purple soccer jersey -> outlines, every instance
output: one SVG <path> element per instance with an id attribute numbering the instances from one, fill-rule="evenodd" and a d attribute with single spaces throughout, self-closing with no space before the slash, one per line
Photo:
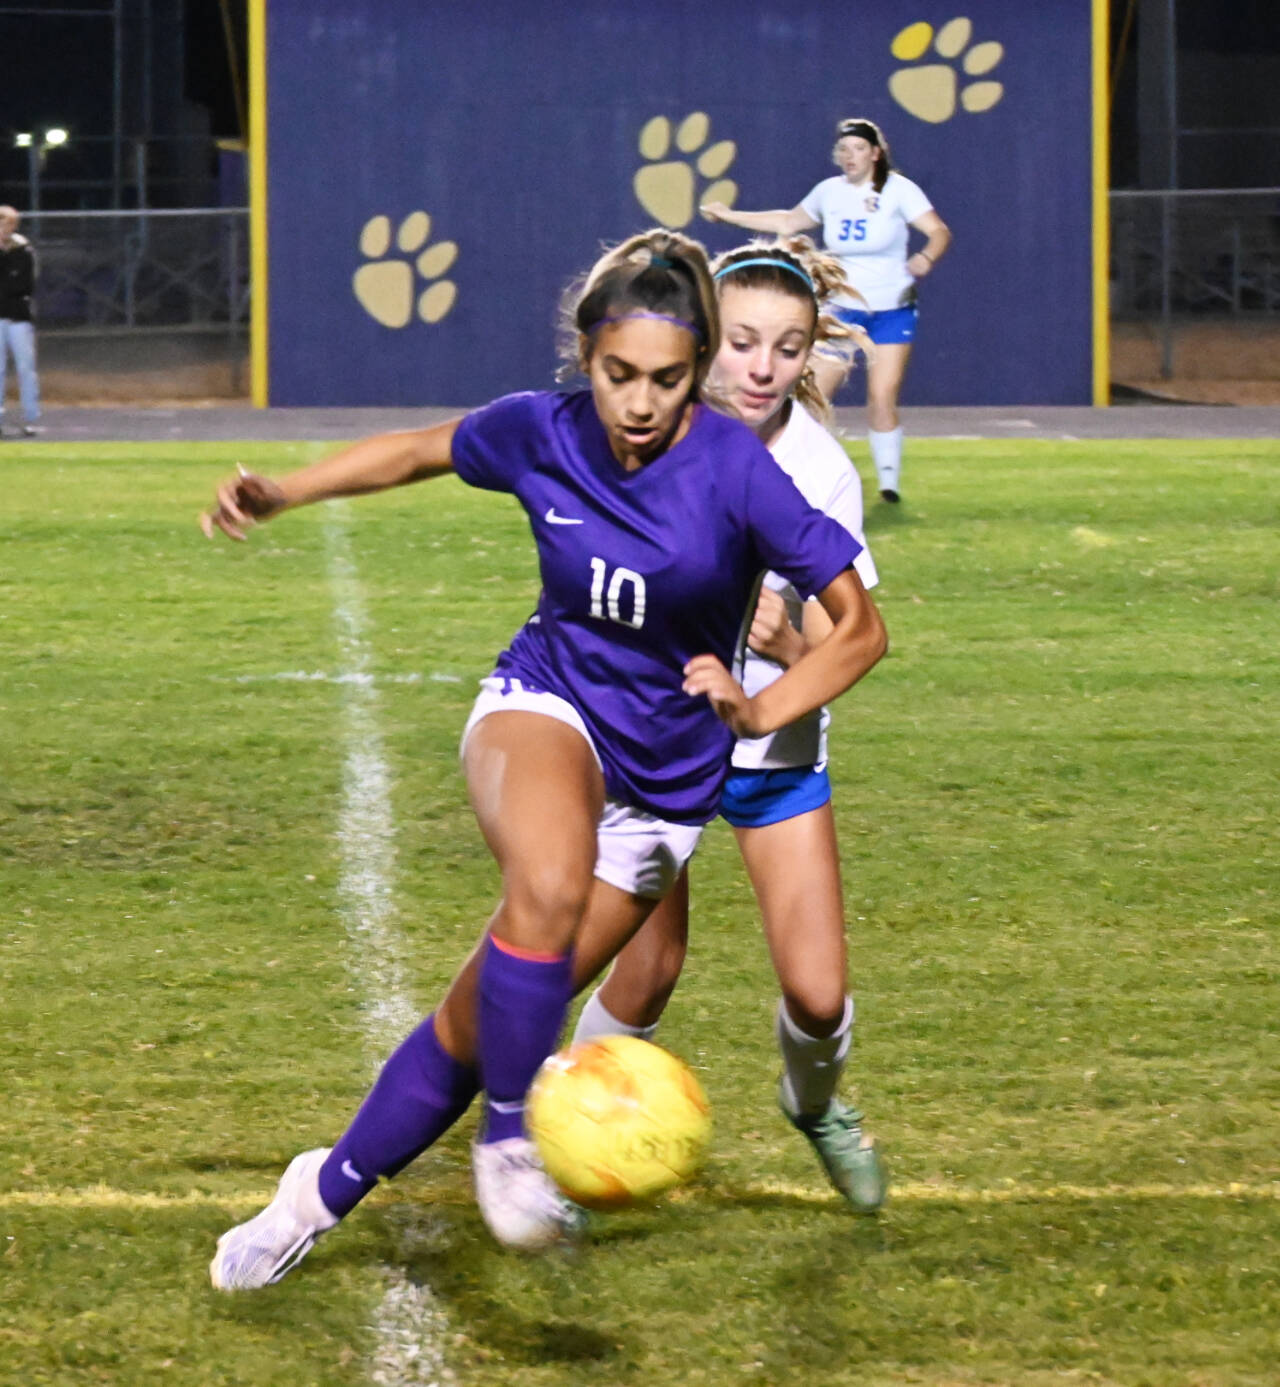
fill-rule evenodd
<path id="1" fill-rule="evenodd" d="M 703 696 L 692 698 L 682 691 L 683 665 L 695 655 L 711 653 L 730 667 L 757 577 L 768 568 L 785 576 L 805 597 L 819 592 L 852 563 L 861 547 L 842 526 L 812 508 L 748 427 L 699 404 L 685 438 L 639 471 L 627 472 L 614 457 L 588 391 L 524 393 L 505 397 L 464 418 L 453 439 L 454 469 L 467 484 L 515 494 L 528 515 L 539 554 L 542 590 L 536 611 L 499 659 L 496 672 L 569 701 L 582 716 L 603 763 L 609 796 L 673 822 L 704 823 L 716 813 L 734 738 Z"/>

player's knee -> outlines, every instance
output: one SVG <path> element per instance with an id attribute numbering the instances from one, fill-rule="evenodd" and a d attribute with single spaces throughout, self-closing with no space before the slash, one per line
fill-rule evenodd
<path id="1" fill-rule="evenodd" d="M 589 867 L 550 862 L 523 867 L 516 873 L 509 872 L 504 882 L 504 912 L 514 929 L 523 937 L 572 939 L 585 908 L 592 879 Z"/>
<path id="2" fill-rule="evenodd" d="M 661 1016 L 681 974 L 687 950 L 684 938 L 675 935 L 658 938 L 651 934 L 635 941 L 617 957 L 602 990 L 608 1007 L 616 1015 L 635 1025 L 654 1024 Z"/>
<path id="3" fill-rule="evenodd" d="M 613 1014 L 635 1026 L 650 1026 L 656 1024 L 663 1014 L 678 981 L 680 971 L 657 973 L 650 968 L 642 972 L 631 972 L 625 969 L 611 974 L 604 989 L 605 1003 Z"/>
<path id="4" fill-rule="evenodd" d="M 812 985 L 786 988 L 783 994 L 788 1013 L 797 1028 L 815 1039 L 831 1036 L 840 1028 L 845 1012 L 845 995 L 842 986 L 835 987 L 815 981 Z"/>
<path id="5" fill-rule="evenodd" d="M 896 392 L 889 391 L 868 396 L 867 405 L 867 418 L 869 426 L 876 431 L 889 431 L 897 426 Z"/>
<path id="6" fill-rule="evenodd" d="M 687 951 L 684 939 L 671 938 L 662 941 L 643 961 L 643 967 L 637 978 L 637 985 L 650 1000 L 659 1013 L 674 989 L 683 968 Z"/>

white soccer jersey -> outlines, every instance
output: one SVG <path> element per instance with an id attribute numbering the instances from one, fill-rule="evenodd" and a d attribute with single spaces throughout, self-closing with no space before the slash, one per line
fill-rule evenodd
<path id="1" fill-rule="evenodd" d="M 863 515 L 861 480 L 838 441 L 804 408 L 794 403 L 786 426 L 769 449 L 809 504 L 837 521 L 863 546 L 853 564 L 866 589 L 874 588 L 879 577 L 862 533 Z M 828 711 L 823 707 L 763 738 L 737 740 L 732 756 L 733 767 L 740 769 L 777 769 L 826 763 Z M 738 673 L 748 696 L 753 696 L 782 675 L 782 667 L 748 650 Z M 764 583 L 784 597 L 793 626 L 800 629 L 804 604 L 794 587 L 772 570 L 765 575 Z"/>
<path id="2" fill-rule="evenodd" d="M 878 312 L 903 306 L 915 281 L 906 268 L 909 225 L 933 207 L 918 185 L 896 172 L 889 173 L 882 191 L 877 194 L 870 181 L 856 186 L 840 175 L 819 182 L 800 204 L 807 214 L 822 225 L 825 248 L 841 260 L 850 283 L 866 300 L 871 310 Z M 856 308 L 863 306 L 856 301 L 839 297 L 837 301 Z"/>

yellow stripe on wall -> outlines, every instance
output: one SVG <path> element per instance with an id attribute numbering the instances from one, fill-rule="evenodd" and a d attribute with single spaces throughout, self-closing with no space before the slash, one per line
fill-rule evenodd
<path id="1" fill-rule="evenodd" d="M 269 402 L 268 371 L 268 287 L 266 45 L 266 0 L 249 0 L 249 107 L 250 244 L 251 299 L 250 322 L 251 397 L 255 407 L 266 407 Z"/>
<path id="2" fill-rule="evenodd" d="M 1111 341 L 1109 275 L 1110 234 L 1109 213 L 1109 155 L 1110 117 L 1108 83 L 1109 61 L 1109 0 L 1092 0 L 1092 86 L 1093 132 L 1092 165 L 1093 201 L 1092 232 L 1093 264 L 1093 403 L 1097 406 L 1110 405 L 1110 353 Z"/>

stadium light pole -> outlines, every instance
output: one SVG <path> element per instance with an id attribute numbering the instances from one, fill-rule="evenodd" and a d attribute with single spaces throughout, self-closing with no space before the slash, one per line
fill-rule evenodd
<path id="1" fill-rule="evenodd" d="M 28 178 L 29 193 L 28 198 L 30 212 L 37 212 L 39 208 L 40 195 L 39 184 L 40 148 L 32 132 L 18 132 L 14 138 L 15 148 L 27 150 Z"/>
<path id="2" fill-rule="evenodd" d="M 40 173 L 47 152 L 51 149 L 64 147 L 70 140 L 69 132 L 64 127 L 51 127 L 46 129 L 38 140 L 32 132 L 18 132 L 14 137 L 14 147 L 27 150 L 30 213 L 38 213 L 40 206 Z"/>
<path id="3" fill-rule="evenodd" d="M 54 0 L 40 0 L 38 5 L 15 4 L 10 0 L 0 10 L 0 17 L 9 18 L 20 16 L 38 19 L 109 18 L 112 24 L 112 162 L 113 206 L 118 209 L 122 200 L 122 157 L 124 118 L 124 0 L 111 0 L 110 8 L 103 8 L 100 2 L 94 9 L 71 3 L 61 4 Z M 151 17 L 151 0 L 146 0 L 148 24 Z"/>

